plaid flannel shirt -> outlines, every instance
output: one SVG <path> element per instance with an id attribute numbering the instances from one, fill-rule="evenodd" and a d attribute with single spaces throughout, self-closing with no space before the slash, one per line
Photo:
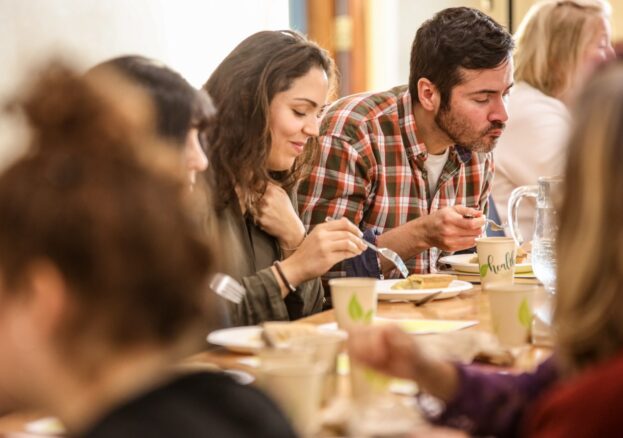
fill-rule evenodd
<path id="1" fill-rule="evenodd" d="M 299 185 L 299 203 L 302 220 L 308 229 L 325 221 L 326 217 L 346 217 L 357 225 L 368 236 L 380 235 L 385 231 L 448 206 L 460 204 L 485 211 L 492 181 L 494 168 L 492 154 L 472 152 L 458 145 L 451 147 L 448 159 L 439 178 L 436 191 L 431 194 L 424 165 L 428 155 L 425 144 L 418 142 L 411 98 L 406 85 L 379 93 L 366 93 L 344 98 L 335 103 L 322 121 L 319 140 L 319 157 L 312 167 L 311 174 Z M 430 248 L 405 261 L 412 273 L 434 272 L 441 250 Z M 344 263 L 335 267 L 326 277 L 346 276 L 346 267 Z M 374 269 L 367 269 L 370 276 L 379 274 L 378 260 Z M 371 249 L 358 257 L 371 257 Z M 388 276 L 397 278 L 398 272 L 394 271 Z"/>

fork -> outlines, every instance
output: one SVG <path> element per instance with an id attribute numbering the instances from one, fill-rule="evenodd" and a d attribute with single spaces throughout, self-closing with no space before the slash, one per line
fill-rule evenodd
<path id="1" fill-rule="evenodd" d="M 485 217 L 486 225 L 486 226 L 490 227 L 492 231 L 504 231 L 507 226 L 507 223 L 501 224 L 503 225 L 498 224 L 494 221 L 492 219 L 486 218 Z M 476 216 L 468 215 L 463 215 L 464 218 L 468 219 L 472 219 Z"/>
<path id="2" fill-rule="evenodd" d="M 414 301 L 413 302 L 414 306 L 418 307 L 423 305 L 427 303 L 436 297 L 444 291 L 439 290 L 439 291 L 431 293 L 421 298 Z"/>
<path id="3" fill-rule="evenodd" d="M 392 250 L 388 248 L 378 247 L 362 238 L 362 242 L 371 249 L 375 251 L 380 254 L 388 260 L 393 263 L 395 267 L 399 270 L 403 277 L 405 278 L 409 276 L 409 272 L 404 262 L 398 254 Z"/>
<path id="4" fill-rule="evenodd" d="M 388 260 L 393 263 L 395 267 L 399 270 L 403 277 L 405 278 L 409 276 L 409 272 L 404 262 L 398 254 L 392 250 L 385 248 L 380 248 L 369 242 L 364 239 L 360 240 L 369 248 L 380 254 Z M 332 216 L 328 216 L 325 218 L 325 222 L 329 222 L 335 220 Z"/>
<path id="5" fill-rule="evenodd" d="M 487 225 L 494 231 L 504 231 L 507 225 L 506 223 L 505 223 L 501 225 L 492 220 L 487 218 L 486 221 Z"/>
<path id="6" fill-rule="evenodd" d="M 245 288 L 237 281 L 229 275 L 221 273 L 216 273 L 210 281 L 209 286 L 216 294 L 238 305 L 246 294 Z"/>

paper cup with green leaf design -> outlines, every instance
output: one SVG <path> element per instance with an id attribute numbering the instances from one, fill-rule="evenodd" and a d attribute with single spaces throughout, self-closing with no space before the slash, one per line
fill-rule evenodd
<path id="1" fill-rule="evenodd" d="M 501 237 L 486 237 L 476 239 L 479 269 L 482 287 L 485 291 L 493 287 L 498 287 L 513 284 L 515 267 L 516 244 L 513 238 Z"/>
<path id="2" fill-rule="evenodd" d="M 530 342 L 530 332 L 533 315 L 533 303 L 536 286 L 530 285 L 508 285 L 491 288 L 487 290 L 490 301 L 491 320 L 492 328 L 502 345 L 509 347 L 514 347 L 524 345 Z"/>
<path id="3" fill-rule="evenodd" d="M 369 399 L 388 393 L 391 380 L 389 376 L 385 375 L 354 361 L 350 363 L 349 377 L 350 376 L 351 397 L 356 400 L 362 400 Z"/>
<path id="4" fill-rule="evenodd" d="M 341 278 L 339 279 L 333 279 L 329 281 L 333 306 L 337 323 L 340 328 L 346 330 L 358 326 L 371 324 L 376 314 L 377 306 L 377 280 L 372 278 Z"/>

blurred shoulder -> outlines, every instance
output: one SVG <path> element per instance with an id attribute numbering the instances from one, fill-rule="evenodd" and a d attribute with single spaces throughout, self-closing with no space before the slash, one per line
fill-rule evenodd
<path id="1" fill-rule="evenodd" d="M 103 418 L 87 433 L 80 438 L 127 438 L 139 436 L 162 438 L 181 436 L 188 438 L 211 436 L 241 437 L 248 436 L 290 438 L 295 436 L 289 423 L 273 402 L 259 390 L 248 385 L 240 385 L 227 376 L 219 373 L 194 373 L 177 378 L 118 407 Z"/>
<path id="2" fill-rule="evenodd" d="M 558 99 L 547 94 L 525 82 L 518 82 L 511 92 L 509 100 L 509 106 L 512 117 L 523 114 L 531 114 L 537 116 L 543 116 L 548 114 L 559 115 L 565 118 L 570 118 L 569 111 L 564 103 Z"/>

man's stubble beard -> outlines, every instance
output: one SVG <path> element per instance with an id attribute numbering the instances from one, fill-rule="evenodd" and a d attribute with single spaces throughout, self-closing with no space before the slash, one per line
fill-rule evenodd
<path id="1" fill-rule="evenodd" d="M 504 131 L 505 124 L 501 122 L 497 121 L 492 122 L 488 128 L 474 135 L 470 133 L 474 132 L 469 125 L 458 119 L 449 106 L 448 108 L 439 110 L 435 116 L 435 122 L 440 130 L 446 134 L 454 143 L 474 152 L 482 152 L 484 153 L 492 151 L 496 145 L 499 137 L 488 137 L 487 135 L 490 131 L 499 129 Z"/>

